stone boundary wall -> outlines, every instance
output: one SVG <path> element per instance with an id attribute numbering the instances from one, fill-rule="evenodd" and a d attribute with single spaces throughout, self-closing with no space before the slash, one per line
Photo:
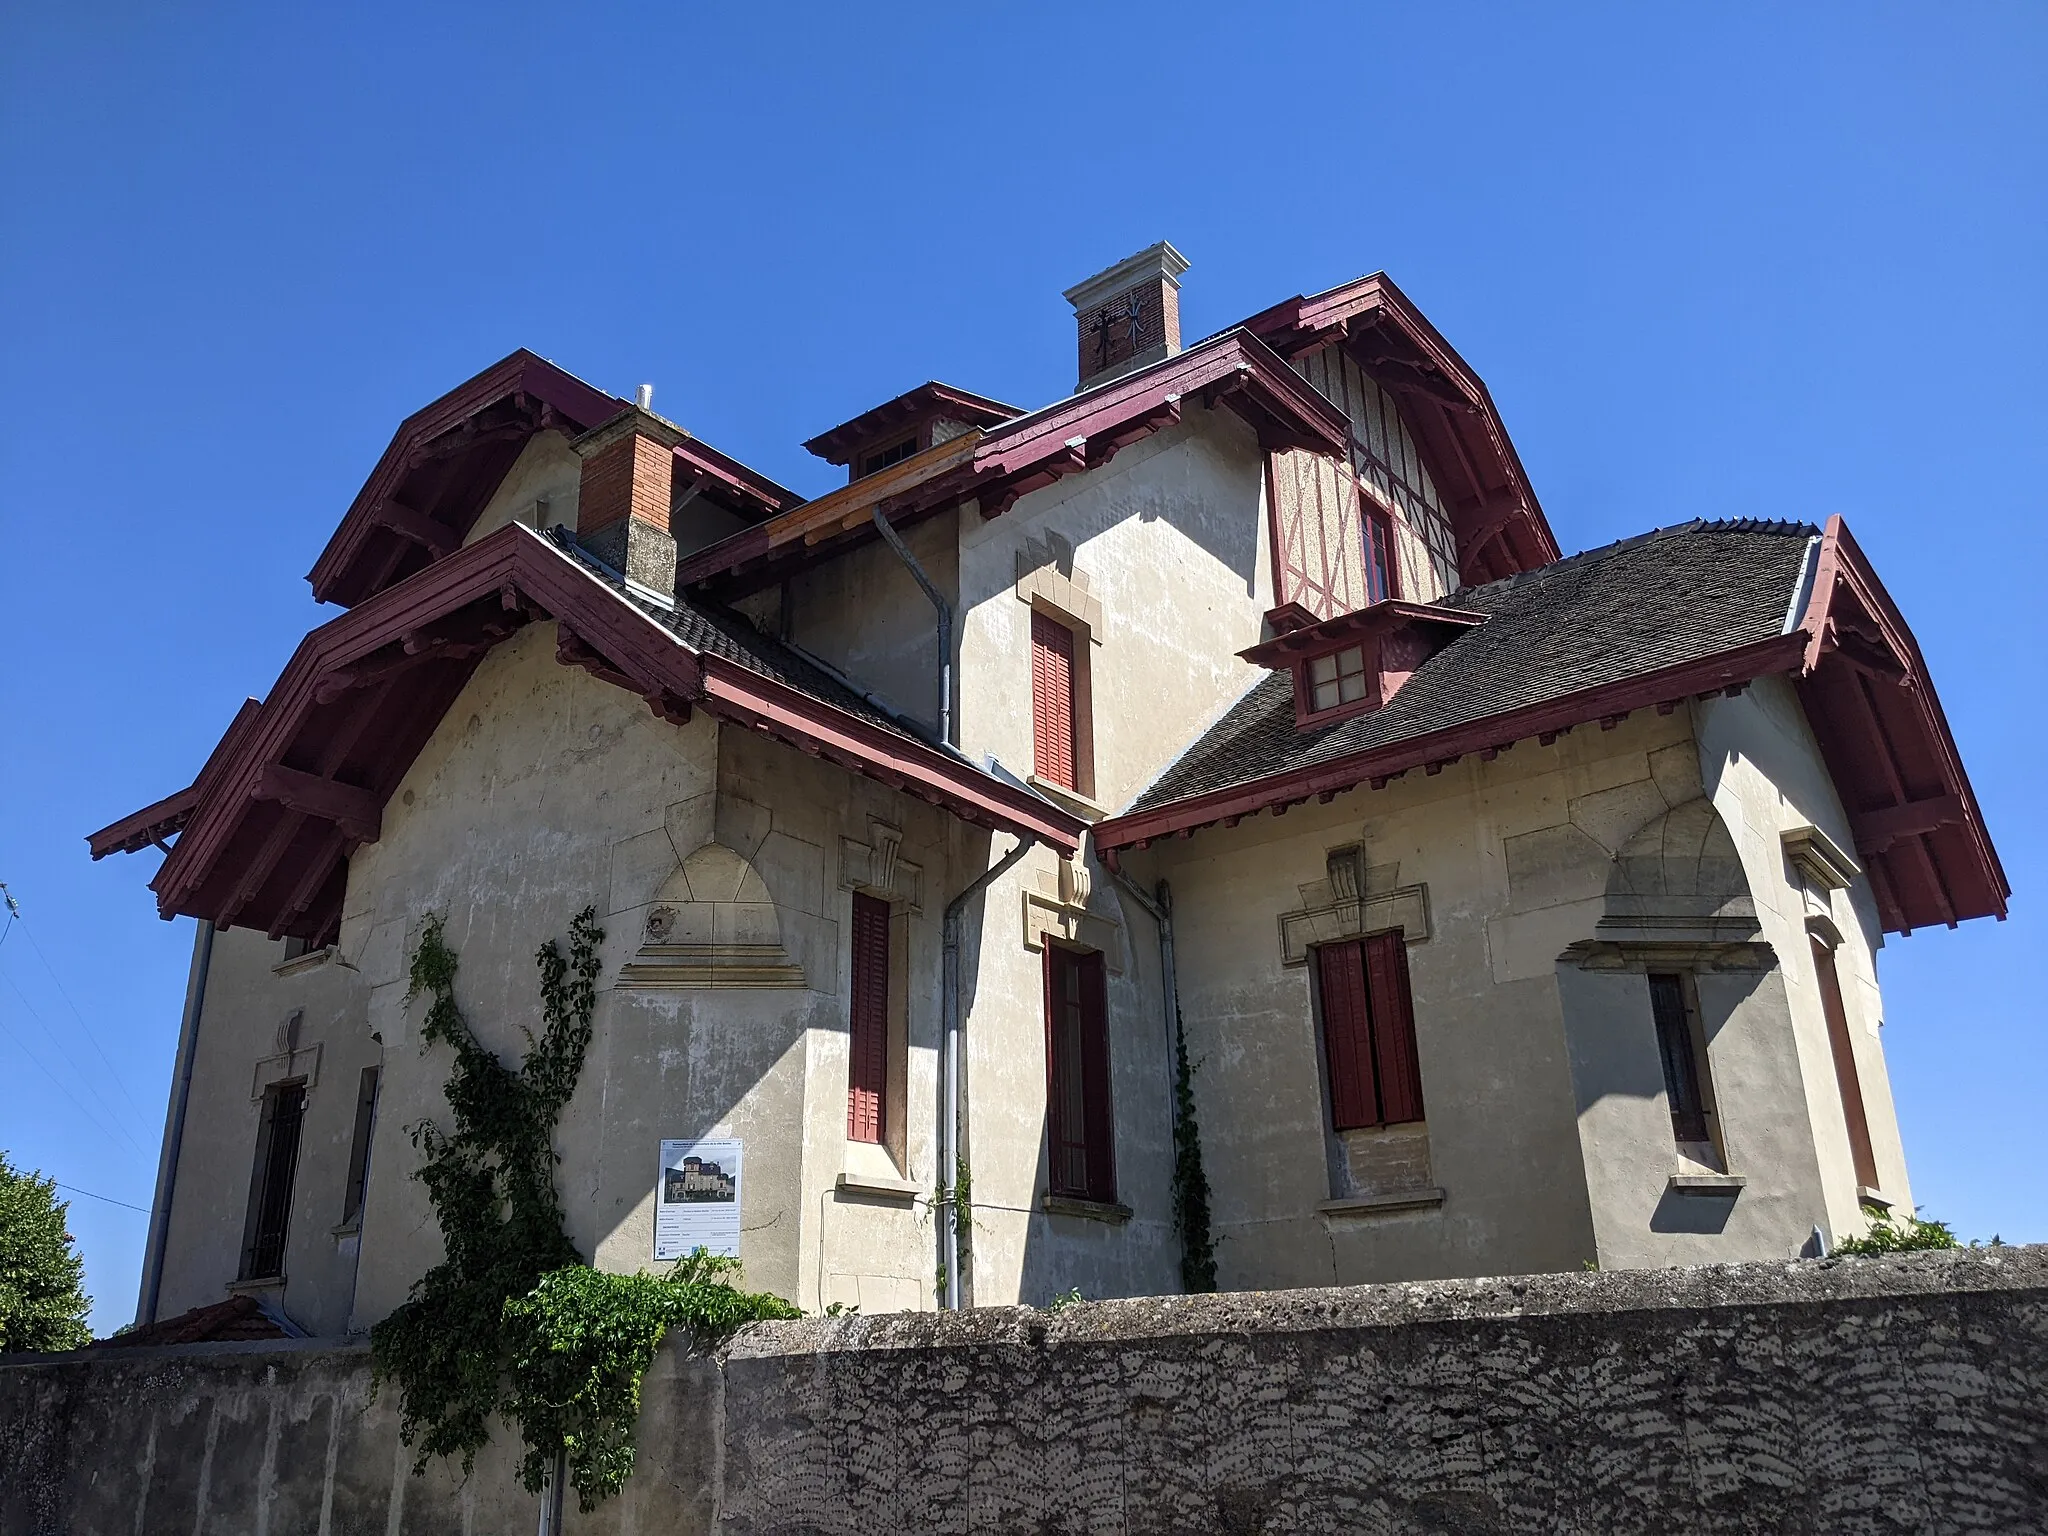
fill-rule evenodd
<path id="1" fill-rule="evenodd" d="M 2048 1246 L 1904 1256 L 1080 1304 L 1054 1314 L 1012 1309 L 755 1325 L 714 1359 L 665 1350 L 647 1384 L 638 1470 L 624 1498 L 568 1530 L 730 1536 L 888 1536 L 897 1532 L 1298 1532 L 2031 1531 L 2048 1529 Z M 466 1480 L 447 1466 L 409 1477 L 390 1394 L 372 1403 L 363 1349 L 299 1344 L 187 1347 L 9 1359 L 0 1365 L 0 1534 L 522 1532 L 535 1527 L 536 1501 L 517 1488 L 504 1435 Z"/>

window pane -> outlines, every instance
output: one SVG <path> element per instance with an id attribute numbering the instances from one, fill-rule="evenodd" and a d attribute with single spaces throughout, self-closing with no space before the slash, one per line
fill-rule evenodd
<path id="1" fill-rule="evenodd" d="M 1648 977 L 1660 1055 L 1676 1140 L 1697 1142 L 1707 1140 L 1700 1066 L 1694 1046 L 1681 977 L 1669 974 L 1653 974 Z"/>
<path id="2" fill-rule="evenodd" d="M 1320 684 L 1333 681 L 1337 674 L 1337 660 L 1335 656 L 1326 655 L 1313 658 L 1309 664 L 1311 681 Z"/>

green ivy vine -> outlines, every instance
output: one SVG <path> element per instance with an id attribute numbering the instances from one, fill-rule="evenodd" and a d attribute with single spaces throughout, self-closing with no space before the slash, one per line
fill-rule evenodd
<path id="1" fill-rule="evenodd" d="M 452 1130 L 422 1119 L 408 1131 L 423 1160 L 415 1175 L 425 1187 L 444 1238 L 445 1258 L 416 1281 L 407 1300 L 371 1330 L 375 1381 L 399 1386 L 402 1440 L 417 1449 L 416 1472 L 436 1456 L 459 1457 L 467 1474 L 497 1415 L 517 1424 L 525 1444 L 521 1480 L 536 1493 L 560 1457 L 586 1511 L 619 1490 L 631 1470 L 642 1377 L 667 1331 L 683 1325 L 705 1343 L 749 1320 L 799 1315 L 781 1298 L 743 1293 L 729 1282 L 738 1264 L 699 1253 L 667 1275 L 612 1275 L 588 1268 L 567 1236 L 554 1183 L 554 1128 L 576 1086 L 591 1035 L 602 932 L 588 906 L 571 923 L 567 957 L 552 939 L 537 952 L 543 1024 L 517 1068 L 508 1067 L 478 1041 L 454 1001 L 457 960 L 438 917 L 427 920 L 412 959 L 408 998 L 428 997 L 421 1046 L 447 1045 L 456 1059 L 443 1092 L 452 1114 Z"/>
<path id="2" fill-rule="evenodd" d="M 1173 1212 L 1182 1247 L 1181 1271 L 1184 1291 L 1189 1294 L 1212 1293 L 1216 1290 L 1216 1262 L 1209 1205 L 1210 1191 L 1202 1157 L 1192 1084 L 1196 1066 L 1190 1062 L 1180 1012 L 1175 1006 L 1175 1088 L 1174 1161 L 1172 1179 Z"/>

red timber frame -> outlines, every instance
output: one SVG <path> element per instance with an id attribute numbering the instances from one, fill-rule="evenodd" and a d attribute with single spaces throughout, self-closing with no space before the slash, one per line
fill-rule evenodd
<path id="1" fill-rule="evenodd" d="M 1800 695 L 1847 814 L 1887 930 L 1901 932 L 1987 914 L 2004 918 L 2010 890 L 1917 642 L 1841 517 L 1835 515 L 1826 526 L 1798 631 L 1805 640 Z"/>
<path id="2" fill-rule="evenodd" d="M 1017 419 L 951 440 L 692 554 L 679 565 L 678 582 L 729 599 L 774 583 L 792 571 L 879 536 L 872 522 L 877 510 L 898 527 L 974 499 L 985 517 L 1002 515 L 1022 497 L 1062 478 L 1105 465 L 1125 446 L 1180 422 L 1188 405 L 1230 409 L 1251 425 L 1267 451 L 1301 448 L 1335 456 L 1346 452 L 1350 428 L 1344 415 L 1252 333 L 1233 329 L 1150 366 Z"/>
<path id="3" fill-rule="evenodd" d="M 1344 347 L 1366 375 L 1395 396 L 1426 457 L 1457 534 L 1460 578 L 1476 585 L 1555 561 L 1560 552 L 1514 447 L 1483 382 L 1388 277 L 1378 273 L 1312 297 L 1296 296 L 1251 318 L 1244 326 L 1288 359 L 1332 343 Z"/>
<path id="4" fill-rule="evenodd" d="M 1487 761 L 1532 735 L 1545 744 L 1593 720 L 1608 729 L 1640 708 L 1669 713 L 1690 698 L 1737 693 L 1759 676 L 1792 676 L 1867 867 L 1885 931 L 1898 932 L 1980 916 L 2005 917 L 2009 888 L 1917 644 L 1839 515 L 1809 553 L 1812 584 L 1797 624 L 1780 636 L 1358 753 L 1097 822 L 1090 839 L 1113 868 L 1119 852 L 1265 812 L 1277 815 L 1312 798 L 1324 803 L 1364 784 L 1375 790 L 1419 767 L 1431 775 L 1471 754 Z"/>
<path id="5" fill-rule="evenodd" d="M 380 833 L 381 809 L 487 651 L 530 621 L 558 622 L 557 658 L 642 697 L 657 716 L 682 724 L 696 707 L 932 803 L 971 823 L 1033 837 L 1071 854 L 1085 825 L 1029 792 L 1000 782 L 939 748 L 911 739 L 718 656 L 698 652 L 530 530 L 514 525 L 495 531 L 307 635 L 260 708 L 246 708 L 193 786 L 183 830 L 152 883 L 163 916 L 185 915 L 314 940 L 330 938 L 338 925 L 348 856 Z M 138 844 L 154 806 L 91 836 L 95 853 Z"/>
<path id="6" fill-rule="evenodd" d="M 627 405 L 523 348 L 405 419 L 308 576 L 317 600 L 350 607 L 456 551 L 530 438 L 550 428 L 573 437 L 610 419 Z M 694 492 L 753 520 L 798 505 L 801 498 L 700 441 L 689 439 L 675 447 L 677 496 Z"/>

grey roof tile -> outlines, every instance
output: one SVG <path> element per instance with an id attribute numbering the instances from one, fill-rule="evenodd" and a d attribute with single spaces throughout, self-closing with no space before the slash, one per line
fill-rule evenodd
<path id="1" fill-rule="evenodd" d="M 1290 675 L 1278 672 L 1264 679 L 1130 805 L 1127 814 L 1372 750 L 1770 638 L 1780 632 L 1814 527 L 1801 523 L 1741 520 L 1687 524 L 1645 534 L 1491 584 L 1459 590 L 1442 605 L 1486 614 L 1486 622 L 1461 633 L 1420 668 L 1385 708 L 1314 731 L 1296 729 Z"/>

